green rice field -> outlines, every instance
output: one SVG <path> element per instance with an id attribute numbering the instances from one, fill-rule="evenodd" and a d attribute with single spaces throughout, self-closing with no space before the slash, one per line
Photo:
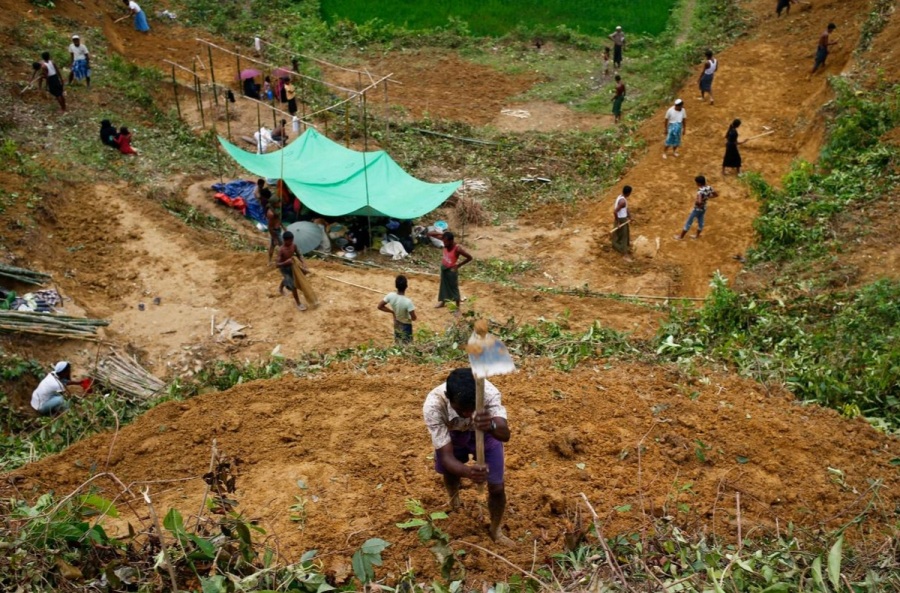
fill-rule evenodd
<path id="1" fill-rule="evenodd" d="M 384 22 L 414 30 L 445 26 L 451 16 L 467 22 L 472 34 L 482 36 L 501 36 L 520 25 L 532 30 L 547 30 L 562 25 L 589 35 L 608 35 L 619 24 L 628 32 L 656 35 L 664 31 L 674 0 L 518 0 L 445 0 L 438 2 L 422 0 L 321 0 L 322 16 L 329 22 L 344 19 L 361 24 L 376 18 Z"/>

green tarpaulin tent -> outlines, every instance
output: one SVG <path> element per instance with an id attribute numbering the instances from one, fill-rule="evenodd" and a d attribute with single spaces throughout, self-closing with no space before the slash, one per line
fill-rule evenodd
<path id="1" fill-rule="evenodd" d="M 218 138 L 224 148 L 241 166 L 260 177 L 284 179 L 291 191 L 311 210 L 327 216 L 357 215 L 366 216 L 385 216 L 403 220 L 421 217 L 441 205 L 462 183 L 456 182 L 438 184 L 421 181 L 409 175 L 384 151 L 361 152 L 348 149 L 309 128 L 298 138 L 282 150 L 266 154 L 258 154 L 244 151 L 221 137 Z"/>

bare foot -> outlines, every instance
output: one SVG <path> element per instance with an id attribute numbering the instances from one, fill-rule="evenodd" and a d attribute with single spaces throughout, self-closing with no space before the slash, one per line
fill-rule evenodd
<path id="1" fill-rule="evenodd" d="M 436 304 L 434 308 L 441 308 L 445 307 L 445 302 L 442 301 L 437 304 Z"/>
<path id="2" fill-rule="evenodd" d="M 506 536 L 498 529 L 496 533 L 490 530 L 490 535 L 493 541 L 496 543 L 509 548 L 515 548 L 519 546 L 512 540 Z"/>

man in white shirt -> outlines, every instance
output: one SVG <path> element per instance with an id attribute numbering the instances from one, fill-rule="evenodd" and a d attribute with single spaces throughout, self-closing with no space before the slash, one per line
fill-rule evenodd
<path id="1" fill-rule="evenodd" d="M 394 318 L 394 332 L 395 342 L 400 345 L 412 342 L 412 322 L 416 320 L 415 306 L 411 300 L 405 296 L 405 292 L 408 287 L 408 279 L 403 275 L 398 275 L 395 279 L 396 292 L 388 293 L 378 305 L 378 310 L 392 314 Z"/>
<path id="2" fill-rule="evenodd" d="M 72 42 L 68 48 L 71 58 L 69 84 L 73 84 L 73 80 L 85 80 L 88 87 L 90 86 L 90 55 L 86 46 L 81 42 L 80 38 L 77 34 L 72 36 Z"/>
<path id="3" fill-rule="evenodd" d="M 500 393 L 490 381 L 485 381 L 484 409 L 482 413 L 475 413 L 475 380 L 470 368 L 460 368 L 451 372 L 445 383 L 437 387 L 429 393 L 423 407 L 424 419 L 430 434 L 435 452 L 435 470 L 441 474 L 450 499 L 451 509 L 457 509 L 460 505 L 459 493 L 461 478 L 465 477 L 477 483 L 488 482 L 488 505 L 490 517 L 490 536 L 496 542 L 511 546 L 516 545 L 501 532 L 501 523 L 506 506 L 506 498 L 504 484 L 504 444 L 510 437 L 506 408 L 502 406 Z M 467 464 L 470 455 L 475 455 L 475 428 L 484 432 L 485 466 Z"/>
<path id="4" fill-rule="evenodd" d="M 678 157 L 678 149 L 681 144 L 683 135 L 686 131 L 686 113 L 682 99 L 676 99 L 673 106 L 668 109 L 665 115 L 665 120 L 666 138 L 662 158 L 667 159 L 667 150 L 671 147 L 673 150 L 673 156 Z"/>
<path id="5" fill-rule="evenodd" d="M 71 366 L 68 362 L 62 361 L 56 364 L 53 371 L 47 374 L 32 394 L 31 405 L 40 415 L 52 415 L 66 411 L 69 405 L 63 396 L 67 391 L 67 386 L 71 381 Z"/>
<path id="6" fill-rule="evenodd" d="M 623 49 L 625 44 L 625 35 L 621 26 L 617 26 L 615 32 L 608 36 L 614 43 L 614 47 L 613 60 L 616 71 L 618 71 L 621 67 L 623 53 Z"/>
<path id="7" fill-rule="evenodd" d="M 617 198 L 614 204 L 614 225 L 612 235 L 612 244 L 615 250 L 627 257 L 630 250 L 630 220 L 627 205 L 627 200 L 630 196 L 633 188 L 629 185 L 625 185 L 621 193 Z"/>

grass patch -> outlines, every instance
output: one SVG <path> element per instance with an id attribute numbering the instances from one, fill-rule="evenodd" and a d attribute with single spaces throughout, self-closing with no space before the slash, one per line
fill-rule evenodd
<path id="1" fill-rule="evenodd" d="M 449 2 L 424 2 L 412 0 L 393 0 L 377 3 L 360 0 L 321 0 L 322 17 L 330 24 L 345 18 L 360 24 L 376 19 L 393 25 L 415 30 L 439 28 L 446 25 L 451 18 L 465 22 L 474 35 L 503 36 L 517 26 L 552 29 L 561 25 L 591 35 L 610 34 L 616 25 L 621 25 L 626 31 L 643 32 L 653 35 L 660 33 L 665 27 L 674 0 L 630 0 L 620 3 L 565 0 L 525 0 L 517 2 L 498 0 L 453 0 Z"/>

